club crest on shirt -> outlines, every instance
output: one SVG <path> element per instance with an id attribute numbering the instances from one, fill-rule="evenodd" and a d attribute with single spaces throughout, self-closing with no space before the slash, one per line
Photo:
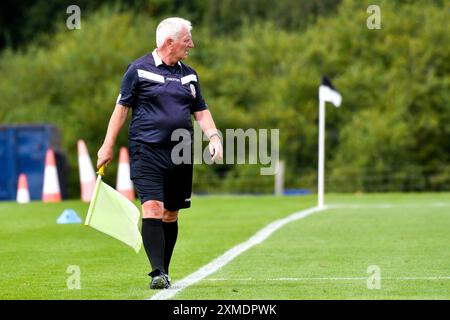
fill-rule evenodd
<path id="1" fill-rule="evenodd" d="M 192 84 L 190 84 L 190 87 L 191 93 L 194 98 L 196 97 L 196 93 L 195 86 Z"/>

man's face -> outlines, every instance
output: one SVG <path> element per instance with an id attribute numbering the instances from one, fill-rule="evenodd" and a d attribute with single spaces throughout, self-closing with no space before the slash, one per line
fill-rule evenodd
<path id="1" fill-rule="evenodd" d="M 190 49 L 194 47 L 194 43 L 193 43 L 191 34 L 188 30 L 187 28 L 183 28 L 179 33 L 177 38 L 173 43 L 172 41 L 172 46 L 171 50 L 173 57 L 177 59 L 177 60 L 181 60 L 187 58 Z"/>

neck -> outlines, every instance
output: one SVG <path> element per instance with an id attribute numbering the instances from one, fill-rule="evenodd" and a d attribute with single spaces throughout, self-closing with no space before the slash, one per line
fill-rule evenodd
<path id="1" fill-rule="evenodd" d="M 165 64 L 170 66 L 174 66 L 178 61 L 171 56 L 170 52 L 167 51 L 162 48 L 157 48 L 157 53 L 158 55 Z"/>

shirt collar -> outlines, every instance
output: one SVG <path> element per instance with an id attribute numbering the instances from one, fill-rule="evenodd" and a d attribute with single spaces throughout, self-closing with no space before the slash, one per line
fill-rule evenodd
<path id="1" fill-rule="evenodd" d="M 154 49 L 152 53 L 152 54 L 155 64 L 156 67 L 161 66 L 159 65 L 163 64 L 163 62 L 161 58 L 159 56 L 157 52 L 157 49 Z M 180 67 L 181 67 L 181 62 L 179 61 L 177 62 Z"/>

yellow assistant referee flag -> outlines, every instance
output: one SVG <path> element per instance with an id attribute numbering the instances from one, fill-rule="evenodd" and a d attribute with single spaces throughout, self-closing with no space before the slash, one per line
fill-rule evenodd
<path id="1" fill-rule="evenodd" d="M 123 242 L 134 249 L 137 254 L 142 246 L 142 239 L 138 225 L 140 216 L 140 212 L 137 207 L 133 203 L 120 193 L 102 181 L 102 177 L 104 170 L 104 165 L 99 170 L 97 179 L 94 191 L 86 219 L 85 224 L 92 227 L 97 230 L 102 232 Z"/>

